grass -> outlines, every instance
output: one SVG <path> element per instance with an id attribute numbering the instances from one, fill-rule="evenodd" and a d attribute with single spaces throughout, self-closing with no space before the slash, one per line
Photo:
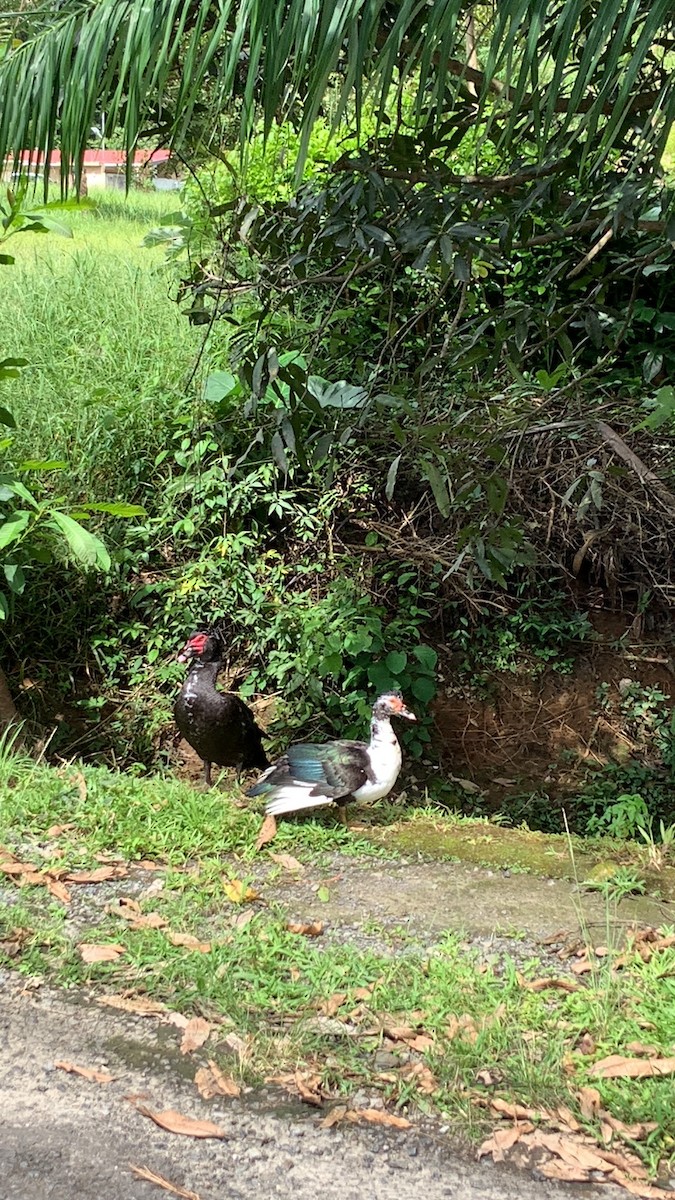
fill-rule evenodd
<path id="1" fill-rule="evenodd" d="M 18 423 L 13 446 L 20 456 L 67 460 L 70 469 L 58 477 L 72 499 L 115 499 L 143 480 L 144 468 L 163 447 L 163 415 L 172 410 L 183 395 L 186 378 L 201 338 L 169 298 L 172 285 L 163 265 L 163 250 L 142 247 L 143 235 L 176 205 L 163 197 L 137 193 L 125 203 L 123 197 L 103 197 L 96 208 L 65 212 L 61 222 L 72 230 L 72 238 L 27 234 L 14 237 L 8 247 L 17 262 L 4 270 L 0 306 L 5 354 L 26 357 L 30 361 L 6 397 Z"/>
<path id="2" fill-rule="evenodd" d="M 626 1052 L 631 1043 L 648 1041 L 662 1057 L 672 1054 L 675 1025 L 675 948 L 665 949 L 646 963 L 637 954 L 621 973 L 613 972 L 610 958 L 594 960 L 593 971 L 570 992 L 551 986 L 535 991 L 526 984 L 551 975 L 551 966 L 534 959 L 520 968 L 509 956 L 486 961 L 456 934 L 447 934 L 431 950 L 409 938 L 402 955 L 398 931 L 377 926 L 379 941 L 391 949 L 377 952 L 328 933 L 317 938 L 290 931 L 283 907 L 263 896 L 237 905 L 225 894 L 224 881 L 235 879 L 256 889 L 268 853 L 254 854 L 261 815 L 235 805 L 233 793 L 202 793 L 172 779 L 141 778 L 73 764 L 58 770 L 8 755 L 0 758 L 0 840 L 42 870 L 97 865 L 96 854 L 114 854 L 125 860 L 161 859 L 161 889 L 139 901 L 142 914 L 156 913 L 165 926 L 129 928 L 116 912 L 115 898 L 133 893 L 133 877 L 80 889 L 70 908 L 54 901 L 43 887 L 7 885 L 0 909 L 0 958 L 27 975 L 43 977 L 60 986 L 151 997 L 184 1014 L 199 1014 L 216 1023 L 220 1038 L 234 1030 L 247 1046 L 236 1065 L 217 1044 L 208 1052 L 251 1083 L 287 1071 L 319 1074 L 324 1095 L 347 1098 L 360 1086 L 375 1090 L 401 1111 L 437 1113 L 457 1131 L 479 1137 L 493 1121 L 488 1105 L 495 1095 L 533 1107 L 568 1106 L 589 1133 L 598 1134 L 598 1118 L 582 1116 L 579 1087 L 597 1086 L 604 1108 L 623 1123 L 657 1121 L 660 1127 L 632 1145 L 651 1170 L 675 1145 L 671 1079 L 598 1079 L 589 1073 L 594 1060 Z M 298 855 L 316 873 L 340 850 L 359 854 L 374 848 L 361 836 L 316 819 L 282 824 L 272 850 Z M 77 947 L 80 942 L 121 943 L 126 952 L 114 962 L 84 965 Z M 171 944 L 168 931 L 194 935 L 210 947 L 205 953 Z M 47 834 L 54 823 L 74 827 Z"/>

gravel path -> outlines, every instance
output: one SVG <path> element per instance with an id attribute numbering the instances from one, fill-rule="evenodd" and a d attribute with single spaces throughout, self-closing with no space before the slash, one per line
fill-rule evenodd
<path id="1" fill-rule="evenodd" d="M 0 1065 L 0 1194 L 4 1200 L 146 1200 L 170 1194 L 132 1174 L 130 1164 L 148 1168 L 203 1200 L 265 1200 L 269 1197 L 291 1197 L 295 1200 L 446 1200 L 539 1200 L 542 1196 L 609 1200 L 621 1194 L 612 1190 L 555 1185 L 484 1162 L 480 1164 L 449 1146 L 443 1131 L 418 1127 L 406 1131 L 350 1126 L 321 1130 L 317 1111 L 270 1092 L 250 1093 L 239 1100 L 201 1101 L 191 1078 L 198 1063 L 182 1058 L 168 1029 L 152 1020 L 106 1010 L 78 996 L 53 992 L 44 986 L 25 992 L 19 976 L 0 974 L 2 1046 Z M 196 1140 L 167 1134 L 143 1117 L 126 1097 L 140 1095 L 155 1110 L 173 1108 L 188 1116 L 216 1121 L 228 1134 L 224 1140 Z M 61 1059 L 90 1067 L 106 1067 L 116 1078 L 103 1086 L 54 1068 Z"/>

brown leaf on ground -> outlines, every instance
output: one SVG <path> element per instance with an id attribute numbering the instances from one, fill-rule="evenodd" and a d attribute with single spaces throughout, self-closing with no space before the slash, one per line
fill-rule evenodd
<path id="1" fill-rule="evenodd" d="M 324 930 L 324 923 L 321 921 L 313 921 L 315 922 L 301 923 L 288 922 L 286 926 L 287 930 L 293 933 L 311 937 L 316 937 L 321 935 Z"/>
<path id="2" fill-rule="evenodd" d="M 69 777 L 69 782 L 77 785 L 80 797 L 83 803 L 87 798 L 87 784 L 84 776 L 80 770 L 74 772 L 73 776 Z"/>
<path id="3" fill-rule="evenodd" d="M 658 1048 L 652 1044 L 644 1044 L 637 1041 L 626 1043 L 625 1049 L 632 1054 L 641 1055 L 652 1058 L 658 1057 L 660 1052 Z"/>
<path id="4" fill-rule="evenodd" d="M 317 1005 L 317 1011 L 324 1016 L 331 1017 L 340 1009 L 347 999 L 347 993 L 336 993 L 321 1002 Z"/>
<path id="5" fill-rule="evenodd" d="M 582 1118 L 587 1121 L 594 1119 L 598 1112 L 601 1106 L 601 1097 L 599 1091 L 592 1087 L 580 1087 L 577 1092 L 577 1097 L 579 1101 Z"/>
<path id="6" fill-rule="evenodd" d="M 54 1067 L 63 1071 L 81 1076 L 91 1082 L 95 1082 L 101 1084 L 106 1084 L 112 1082 L 114 1078 L 108 1071 L 84 1067 L 62 1060 L 54 1061 Z"/>
<path id="7" fill-rule="evenodd" d="M 480 1158 L 490 1153 L 495 1163 L 503 1161 L 506 1153 L 523 1135 L 532 1131 L 534 1127 L 529 1122 L 514 1127 L 497 1129 L 491 1136 L 482 1143 L 477 1152 L 477 1157 Z"/>
<path id="8" fill-rule="evenodd" d="M 326 1129 L 333 1127 L 345 1119 L 348 1112 L 347 1106 L 343 1104 L 341 1105 L 335 1105 L 319 1123 L 319 1128 Z"/>
<path id="9" fill-rule="evenodd" d="M 224 1138 L 228 1135 L 218 1126 L 212 1122 L 193 1119 L 185 1116 L 174 1110 L 164 1110 L 160 1112 L 156 1112 L 140 1104 L 136 1104 L 137 1111 L 142 1115 L 147 1117 L 160 1127 L 170 1133 L 195 1138 Z"/>
<path id="10" fill-rule="evenodd" d="M 252 901 L 258 898 L 258 893 L 253 889 L 241 880 L 223 876 L 222 881 L 225 894 L 232 903 L 241 904 Z"/>
<path id="11" fill-rule="evenodd" d="M 255 846 L 257 852 L 266 845 L 270 843 L 275 837 L 277 832 L 277 825 L 274 815 L 268 815 L 264 818 Z"/>
<path id="12" fill-rule="evenodd" d="M 596 1048 L 596 1044 L 595 1040 L 589 1032 L 585 1031 L 581 1036 L 577 1044 L 577 1050 L 582 1054 L 586 1056 L 595 1053 Z"/>
<path id="13" fill-rule="evenodd" d="M 151 860 L 143 859 L 134 864 L 134 865 L 143 870 L 148 871 L 158 871 L 164 869 L 165 864 L 157 862 Z"/>
<path id="14" fill-rule="evenodd" d="M 576 975 L 580 975 L 588 973 L 593 970 L 593 963 L 586 958 L 582 958 L 576 962 L 571 964 L 571 970 Z"/>
<path id="15" fill-rule="evenodd" d="M 559 1157 L 571 1167 L 589 1171 L 595 1171 L 608 1172 L 612 1168 L 596 1149 L 591 1149 L 579 1140 L 562 1134 L 546 1133 L 538 1128 L 529 1140 L 530 1145 L 544 1148 Z"/>
<path id="16" fill-rule="evenodd" d="M 613 1116 L 609 1114 L 604 1114 L 604 1119 L 612 1131 L 620 1137 L 635 1141 L 643 1140 L 650 1133 L 658 1128 L 658 1122 L 652 1122 L 636 1123 L 628 1125 Z"/>
<path id="17" fill-rule="evenodd" d="M 452 1014 L 449 1018 L 444 1032 L 450 1041 L 458 1037 L 467 1041 L 471 1044 L 475 1043 L 478 1037 L 478 1031 L 474 1019 L 468 1014 L 463 1014 L 458 1017 Z"/>
<path id="18" fill-rule="evenodd" d="M 353 994 L 355 1000 L 360 1001 L 366 1001 L 372 998 L 372 996 L 376 988 L 384 982 L 384 978 L 382 975 L 374 982 L 364 987 L 356 988 Z"/>
<path id="19" fill-rule="evenodd" d="M 130 1169 L 137 1177 L 157 1186 L 184 1200 L 201 1200 L 197 1193 L 174 1184 L 169 1180 L 146 1167 L 140 1167 L 130 1164 Z"/>
<path id="20" fill-rule="evenodd" d="M 69 904 L 71 900 L 71 896 L 69 891 L 61 881 L 51 878 L 48 874 L 45 878 L 46 885 L 51 895 L 63 904 Z"/>
<path id="21" fill-rule="evenodd" d="M 193 935 L 185 933 L 176 933 L 169 931 L 166 935 L 168 941 L 175 946 L 184 948 L 201 953 L 209 953 L 211 950 L 211 943 L 201 941 Z"/>
<path id="22" fill-rule="evenodd" d="M 113 879 L 121 878 L 129 874 L 128 870 L 125 866 L 117 865 L 109 865 L 100 867 L 90 871 L 84 871 L 72 872 L 65 876 L 67 883 L 74 884 L 89 884 L 103 882 Z"/>
<path id="23" fill-rule="evenodd" d="M 302 863 L 291 855 L 283 853 L 278 854 L 270 853 L 270 859 L 280 866 L 285 870 L 291 872 L 302 871 L 305 869 Z"/>
<path id="24" fill-rule="evenodd" d="M 93 964 L 103 962 L 112 962 L 117 960 L 120 956 L 126 952 L 126 948 L 118 944 L 108 944 L 102 945 L 81 943 L 78 946 L 83 962 L 87 964 Z"/>
<path id="25" fill-rule="evenodd" d="M 241 1093 L 241 1088 L 231 1076 L 225 1075 L 213 1060 L 208 1060 L 208 1065 L 197 1070 L 194 1081 L 203 1099 L 208 1100 L 218 1096 L 238 1097 Z"/>
<path id="26" fill-rule="evenodd" d="M 487 1087 L 495 1086 L 498 1081 L 496 1077 L 488 1069 L 484 1069 L 477 1072 L 476 1077 L 476 1081 Z"/>
<path id="27" fill-rule="evenodd" d="M 648 1180 L 648 1173 L 642 1162 L 635 1154 L 625 1153 L 603 1149 L 598 1152 L 607 1162 L 637 1179 Z"/>
<path id="28" fill-rule="evenodd" d="M 323 1103 L 323 1098 L 321 1090 L 321 1076 L 317 1073 L 296 1070 L 294 1073 L 268 1077 L 266 1082 L 278 1084 L 293 1094 L 299 1095 L 302 1100 L 317 1107 L 321 1107 Z"/>
<path id="29" fill-rule="evenodd" d="M 212 1031 L 212 1025 L 204 1019 L 199 1017 L 196 1017 L 189 1020 L 184 1029 L 183 1036 L 180 1046 L 180 1050 L 182 1054 L 188 1054 L 201 1047 L 206 1042 Z"/>
<path id="30" fill-rule="evenodd" d="M 130 997 L 114 994 L 98 997 L 99 1004 L 135 1014 L 144 1017 L 152 1017 L 166 1012 L 166 1005 L 142 996 L 136 997 Z"/>
<path id="31" fill-rule="evenodd" d="M 42 885 L 46 882 L 44 873 L 31 870 L 33 871 L 26 871 L 17 876 L 17 882 L 20 887 L 27 886 L 33 886 Z"/>
<path id="32" fill-rule="evenodd" d="M 439 1087 L 438 1081 L 428 1067 L 421 1063 L 413 1063 L 405 1066 L 401 1072 L 401 1077 L 408 1082 L 414 1082 L 417 1089 L 421 1094 L 427 1095 L 431 1095 L 437 1092 Z"/>
<path id="33" fill-rule="evenodd" d="M 618 1184 L 631 1194 L 644 1200 L 672 1200 L 673 1194 L 672 1189 L 664 1189 L 646 1182 L 631 1179 L 616 1169 L 608 1179 Z"/>
<path id="34" fill-rule="evenodd" d="M 563 1105 L 556 1107 L 556 1115 L 560 1123 L 572 1132 L 577 1132 L 582 1128 L 570 1109 Z"/>
<path id="35" fill-rule="evenodd" d="M 590 1171 L 557 1159 L 551 1159 L 538 1166 L 539 1173 L 548 1179 L 566 1182 L 589 1182 L 592 1178 Z"/>
<path id="36" fill-rule="evenodd" d="M 224 1048 L 236 1054 L 242 1062 L 250 1055 L 250 1041 L 242 1037 L 235 1032 L 230 1032 L 221 1040 L 220 1045 Z"/>
<path id="37" fill-rule="evenodd" d="M 627 1058 L 621 1055 L 611 1055 L 594 1064 L 590 1069 L 589 1074 L 603 1078 L 630 1078 L 671 1075 L 675 1073 L 675 1057 L 650 1059 Z"/>
<path id="38" fill-rule="evenodd" d="M 561 990 L 567 992 L 574 992 L 579 989 L 579 985 L 569 979 L 553 977 L 533 980 L 526 980 L 520 977 L 518 981 L 524 989 L 536 992 L 552 989 Z"/>
<path id="39" fill-rule="evenodd" d="M 495 1097 L 490 1100 L 490 1107 L 492 1111 L 500 1116 L 506 1117 L 516 1121 L 544 1120 L 550 1115 L 542 1110 L 533 1109 L 516 1103 L 509 1102 L 499 1097 Z"/>
<path id="40" fill-rule="evenodd" d="M 72 830 L 76 827 L 75 823 L 69 822 L 71 823 L 59 824 L 54 824 L 47 829 L 45 836 L 51 839 L 55 839 Z"/>
<path id="41" fill-rule="evenodd" d="M 346 1115 L 348 1120 L 353 1121 L 365 1121 L 372 1124 L 376 1124 L 401 1129 L 406 1129 L 411 1127 L 411 1122 L 405 1118 L 397 1116 L 384 1110 L 376 1109 L 357 1109 L 348 1111 Z"/>
<path id="42" fill-rule="evenodd" d="M 144 928 L 159 929 L 165 929 L 168 923 L 161 915 L 154 911 L 149 913 L 141 915 L 130 921 L 128 928 L 132 930 L 136 930 Z"/>
<path id="43" fill-rule="evenodd" d="M 233 929 L 244 929 L 256 915 L 253 909 L 248 909 L 234 914 L 228 923 Z"/>
<path id="44" fill-rule="evenodd" d="M 21 862 L 18 861 L 13 858 L 0 863 L 0 870 L 7 874 L 14 876 L 20 876 L 24 874 L 31 874 L 36 873 L 36 868 L 34 864 Z"/>
<path id="45" fill-rule="evenodd" d="M 10 958 L 17 957 L 30 937 L 33 930 L 22 927 L 14 927 L 4 940 L 0 941 L 0 951 Z"/>

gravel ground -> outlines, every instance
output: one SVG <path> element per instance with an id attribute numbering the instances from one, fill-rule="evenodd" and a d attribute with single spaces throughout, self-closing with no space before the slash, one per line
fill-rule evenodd
<path id="1" fill-rule="evenodd" d="M 296 1200 L 419 1200 L 539 1200 L 542 1196 L 572 1200 L 618 1197 L 616 1190 L 555 1185 L 484 1162 L 480 1164 L 451 1146 L 440 1129 L 418 1127 L 404 1131 L 354 1126 L 321 1129 L 316 1111 L 271 1092 L 251 1093 L 238 1100 L 201 1101 L 190 1077 L 198 1063 L 186 1062 L 155 1021 L 104 1010 L 84 998 L 51 991 L 44 986 L 25 992 L 19 978 L 5 972 L 0 978 L 3 1056 L 0 1065 L 0 1192 L 4 1200 L 145 1200 L 168 1194 L 131 1173 L 130 1164 L 147 1168 L 203 1200 L 231 1200 L 291 1196 Z M 227 1134 L 223 1140 L 198 1140 L 166 1134 L 138 1112 L 127 1096 L 141 1097 L 154 1110 L 175 1109 L 187 1116 L 216 1121 Z M 107 1085 L 96 1084 L 53 1067 L 60 1059 L 91 1067 L 106 1067 L 116 1078 Z"/>

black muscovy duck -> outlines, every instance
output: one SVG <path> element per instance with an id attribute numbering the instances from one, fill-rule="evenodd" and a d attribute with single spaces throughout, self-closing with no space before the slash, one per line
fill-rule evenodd
<path id="1" fill-rule="evenodd" d="M 269 763 L 261 743 L 262 733 L 247 705 L 235 694 L 217 691 L 216 682 L 222 663 L 223 648 L 219 638 L 207 632 L 196 632 L 191 636 L 178 656 L 178 661 L 190 663 L 188 673 L 174 706 L 174 719 L 181 734 L 203 761 L 206 786 L 211 786 L 211 764 L 236 768 L 239 775 L 242 770 L 267 767 Z"/>
<path id="2" fill-rule="evenodd" d="M 391 724 L 392 716 L 416 721 L 415 715 L 406 708 L 399 693 L 389 693 L 378 697 L 373 708 L 370 743 L 342 740 L 322 744 L 300 743 L 291 745 L 281 759 L 272 765 L 248 791 L 248 796 L 266 796 L 266 813 L 273 816 L 325 805 L 336 805 L 341 822 L 346 825 L 346 802 L 350 799 L 371 802 L 386 796 L 394 785 L 401 769 L 401 749 Z"/>

